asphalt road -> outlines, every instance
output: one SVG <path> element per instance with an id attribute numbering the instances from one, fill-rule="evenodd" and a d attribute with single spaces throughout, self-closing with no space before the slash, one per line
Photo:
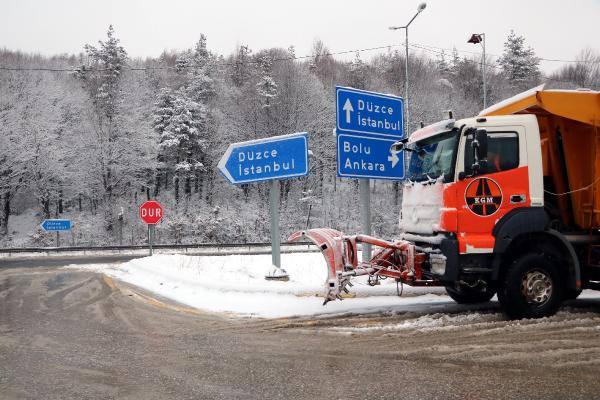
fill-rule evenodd
<path id="1" fill-rule="evenodd" d="M 492 304 L 469 313 L 451 304 L 439 306 L 435 315 L 426 315 L 413 311 L 392 315 L 351 316 L 331 318 L 261 320 L 203 313 L 153 296 L 136 288 L 94 273 L 40 267 L 0 269 L 0 399 L 391 399 L 411 398 L 428 399 L 585 399 L 600 398 L 600 302 L 594 300 L 576 301 L 560 316 L 540 321 L 517 323 L 505 321 Z"/>

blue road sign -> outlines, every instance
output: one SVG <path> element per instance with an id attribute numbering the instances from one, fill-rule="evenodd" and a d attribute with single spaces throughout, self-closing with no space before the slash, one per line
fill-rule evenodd
<path id="1" fill-rule="evenodd" d="M 380 136 L 398 139 L 402 138 L 404 134 L 403 119 L 403 99 L 400 97 L 359 90 L 351 88 L 340 87 L 336 87 L 336 127 L 337 133 L 350 133 L 371 136 Z"/>
<path id="2" fill-rule="evenodd" d="M 66 231 L 71 230 L 71 220 L 63 219 L 48 219 L 43 221 L 41 225 L 40 225 L 43 230 L 48 232 L 51 231 Z"/>
<path id="3" fill-rule="evenodd" d="M 347 134 L 337 134 L 337 150 L 338 176 L 352 178 L 367 178 L 399 180 L 404 179 L 404 152 L 396 153 L 390 151 L 390 146 L 397 140 L 385 138 L 368 137 L 359 135 Z"/>
<path id="4" fill-rule="evenodd" d="M 229 181 L 234 184 L 239 184 L 278 179 L 284 179 L 308 175 L 308 133 L 297 133 L 295 134 L 285 135 L 244 142 L 230 144 L 228 148 L 218 164 L 218 168 Z"/>

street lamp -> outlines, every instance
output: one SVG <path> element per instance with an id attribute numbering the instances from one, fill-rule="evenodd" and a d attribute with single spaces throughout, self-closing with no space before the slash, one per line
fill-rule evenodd
<path id="1" fill-rule="evenodd" d="M 418 5 L 417 12 L 408 23 L 404 26 L 395 26 L 388 28 L 391 30 L 397 30 L 404 29 L 406 34 L 405 39 L 405 52 L 406 50 L 405 59 L 405 96 L 404 100 L 405 104 L 405 126 L 406 137 L 410 136 L 409 135 L 409 91 L 408 87 L 409 83 L 408 66 L 408 59 L 409 55 L 408 50 L 408 27 L 415 19 L 426 7 L 426 3 L 424 1 Z"/>
<path id="2" fill-rule="evenodd" d="M 486 77 L 486 72 L 485 74 L 486 69 L 485 42 L 485 32 L 480 34 L 472 34 L 471 38 L 466 42 L 468 43 L 477 44 L 481 44 L 483 49 L 482 60 L 481 65 L 482 63 L 482 68 L 483 90 L 483 108 L 486 109 L 487 107 L 487 100 Z"/>

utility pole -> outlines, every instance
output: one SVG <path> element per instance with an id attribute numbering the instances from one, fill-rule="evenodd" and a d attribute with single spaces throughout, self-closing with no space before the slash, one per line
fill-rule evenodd
<path id="1" fill-rule="evenodd" d="M 405 29 L 405 95 L 404 99 L 405 126 L 405 136 L 408 137 L 410 132 L 409 99 L 409 74 L 408 69 L 409 69 L 408 28 L 415 19 L 426 7 L 426 3 L 424 2 L 418 5 L 417 12 L 408 23 L 404 26 L 395 26 L 388 28 L 391 30 L 396 30 Z"/>
<path id="2" fill-rule="evenodd" d="M 471 38 L 466 42 L 468 43 L 477 44 L 481 44 L 483 49 L 481 65 L 483 86 L 483 109 L 487 109 L 487 96 L 486 73 L 486 50 L 485 37 L 485 33 L 481 33 L 479 34 L 472 34 Z"/>

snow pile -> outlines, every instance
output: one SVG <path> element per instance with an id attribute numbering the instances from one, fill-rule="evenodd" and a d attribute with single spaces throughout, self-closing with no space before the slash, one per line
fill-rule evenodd
<path id="1" fill-rule="evenodd" d="M 378 332 L 408 332 L 417 333 L 470 330 L 477 331 L 476 335 L 492 334 L 505 334 L 509 332 L 516 332 L 539 331 L 545 329 L 570 329 L 581 332 L 587 331 L 596 332 L 600 331 L 600 317 L 597 313 L 581 312 L 566 308 L 551 317 L 510 321 L 500 313 L 475 312 L 454 314 L 438 313 L 424 315 L 414 318 L 407 319 L 399 323 L 391 324 L 378 324 L 367 326 L 331 327 L 329 331 L 342 334 L 362 334 Z"/>
<path id="2" fill-rule="evenodd" d="M 399 225 L 401 231 L 419 234 L 432 234 L 439 229 L 440 216 L 443 203 L 443 186 L 442 177 L 433 182 L 414 182 L 404 185 L 402 203 L 402 211 Z"/>
<path id="3" fill-rule="evenodd" d="M 365 277 L 357 278 L 352 289 L 356 297 L 322 305 L 326 272 L 325 261 L 320 253 L 282 254 L 282 266 L 289 274 L 290 280 L 286 282 L 264 280 L 265 273 L 271 266 L 271 255 L 202 256 L 162 255 L 137 259 L 121 264 L 74 266 L 66 267 L 96 271 L 137 286 L 189 306 L 212 312 L 224 312 L 269 318 L 312 315 L 402 311 L 407 305 L 446 302 L 452 302 L 445 294 L 444 288 L 412 288 L 404 286 L 404 297 L 395 297 L 396 287 L 394 280 L 386 280 L 376 287 L 367 286 Z"/>
<path id="4" fill-rule="evenodd" d="M 340 333 L 360 333 L 383 332 L 390 332 L 414 330 L 420 332 L 425 332 L 435 330 L 452 330 L 458 327 L 468 325 L 472 327 L 478 324 L 486 323 L 503 320 L 503 315 L 496 313 L 483 313 L 476 312 L 465 314 L 443 314 L 439 313 L 423 315 L 419 317 L 406 320 L 396 324 L 380 324 L 369 326 L 347 327 L 334 327 L 329 330 Z"/>

